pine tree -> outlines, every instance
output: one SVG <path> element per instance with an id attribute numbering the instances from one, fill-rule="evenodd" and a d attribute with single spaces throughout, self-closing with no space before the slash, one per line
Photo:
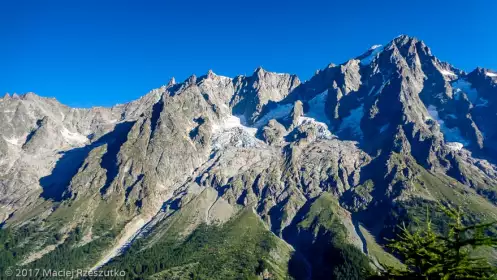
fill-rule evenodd
<path id="1" fill-rule="evenodd" d="M 492 232 L 496 223 L 482 223 L 466 226 L 463 223 L 461 210 L 448 207 L 440 206 L 441 210 L 446 214 L 451 221 L 448 225 L 449 231 L 443 235 L 436 232 L 433 228 L 429 217 L 427 217 L 426 226 L 422 229 L 412 232 L 403 224 L 400 228 L 400 233 L 397 240 L 391 240 L 388 247 L 403 259 L 406 269 L 398 269 L 382 265 L 387 268 L 381 274 L 381 279 L 439 279 L 443 280 L 464 279 L 497 279 L 497 268 L 491 265 L 486 258 L 474 256 L 475 250 L 482 247 L 490 247 L 497 248 L 497 239 Z"/>

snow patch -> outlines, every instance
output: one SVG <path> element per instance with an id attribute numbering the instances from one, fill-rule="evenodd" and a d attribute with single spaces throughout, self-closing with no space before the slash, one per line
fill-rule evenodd
<path id="1" fill-rule="evenodd" d="M 428 114 L 429 112 L 429 117 L 426 119 L 435 119 L 438 123 L 438 119 L 439 120 L 437 107 L 433 105 L 429 105 L 427 108 Z"/>
<path id="2" fill-rule="evenodd" d="M 231 115 L 226 118 L 219 124 L 214 124 L 212 127 L 212 132 L 215 133 L 220 131 L 224 131 L 229 130 L 233 128 L 240 128 L 245 131 L 249 134 L 253 136 L 257 133 L 257 128 L 248 127 L 243 125 L 242 123 L 245 123 L 244 118 L 243 116 L 237 116 Z"/>
<path id="3" fill-rule="evenodd" d="M 444 125 L 441 125 L 441 130 L 444 136 L 445 141 L 448 142 L 458 142 L 463 144 L 463 146 L 465 146 L 469 144 L 469 143 L 462 135 L 459 129 L 460 128 L 455 127 L 453 128 L 449 128 Z"/>
<path id="4" fill-rule="evenodd" d="M 307 125 L 311 125 L 317 129 L 317 138 L 324 139 L 333 139 L 333 134 L 329 130 L 328 126 L 329 124 L 329 120 L 325 112 L 325 106 L 328 94 L 328 91 L 326 90 L 313 98 L 307 102 L 308 107 L 308 111 L 301 117 L 297 121 L 297 126 Z M 290 113 L 288 111 L 287 115 Z"/>
<path id="5" fill-rule="evenodd" d="M 446 142 L 455 142 L 460 143 L 464 146 L 468 145 L 469 143 L 462 135 L 458 127 L 456 127 L 450 128 L 446 126 L 444 120 L 442 120 L 439 116 L 437 107 L 433 105 L 429 105 L 427 109 L 430 115 L 440 126 L 440 130 L 443 135 Z"/>
<path id="6" fill-rule="evenodd" d="M 298 120 L 298 125 L 304 125 L 308 124 L 313 125 L 317 128 L 317 137 L 323 139 L 333 139 L 333 135 L 332 134 L 329 130 L 327 124 L 322 122 L 316 121 L 316 119 L 308 117 L 300 117 Z"/>
<path id="7" fill-rule="evenodd" d="M 257 147 L 260 142 L 255 136 L 257 132 L 257 128 L 250 127 L 243 125 L 245 122 L 243 116 L 236 116 L 230 115 L 219 124 L 214 125 L 213 128 L 212 146 L 213 150 L 219 150 L 223 149 L 228 146 L 241 147 Z"/>
<path id="8" fill-rule="evenodd" d="M 468 99 L 473 103 L 475 103 L 478 97 L 478 95 L 477 91 L 473 88 L 472 89 L 472 84 L 467 81 L 463 79 L 460 79 L 452 83 L 453 93 L 454 98 L 458 101 L 463 93 L 467 95 Z"/>
<path id="9" fill-rule="evenodd" d="M 327 90 L 320 94 L 319 94 L 313 98 L 308 102 L 309 108 L 308 112 L 305 114 L 306 116 L 314 119 L 318 122 L 329 124 L 329 120 L 325 112 L 325 108 L 326 102 L 328 96 L 328 92 Z"/>
<path id="10" fill-rule="evenodd" d="M 374 94 L 374 96 L 376 96 L 382 92 L 385 87 L 389 82 L 389 80 L 387 81 L 385 81 L 382 85 Z M 372 89 L 369 94 L 370 96 L 371 94 L 371 93 L 373 89 Z"/>
<path id="11" fill-rule="evenodd" d="M 240 127 L 235 127 L 228 130 L 224 130 L 223 132 L 219 133 L 213 135 L 212 140 L 212 147 L 214 151 L 222 150 L 227 147 L 247 148 L 250 147 L 258 147 L 261 142 L 253 135 L 248 132 L 244 129 Z"/>
<path id="12" fill-rule="evenodd" d="M 450 76 L 457 77 L 457 75 L 453 72 L 449 70 L 443 69 L 442 70 L 441 68 L 440 73 L 445 76 Z"/>
<path id="13" fill-rule="evenodd" d="M 370 54 L 366 57 L 360 60 L 361 64 L 365 65 L 369 65 L 377 56 L 377 55 L 383 51 L 384 47 L 381 45 L 374 45 L 368 50 L 370 50 Z"/>
<path id="14" fill-rule="evenodd" d="M 341 123 L 338 131 L 341 132 L 348 130 L 352 133 L 352 135 L 356 136 L 360 138 L 363 138 L 363 133 L 360 126 L 360 123 L 362 119 L 364 114 L 363 107 L 365 105 L 361 105 L 361 106 L 357 108 L 350 111 L 350 115 L 344 118 Z"/>
<path id="15" fill-rule="evenodd" d="M 282 105 L 276 105 L 278 106 L 267 113 L 254 124 L 254 126 L 258 128 L 263 126 L 269 122 L 269 120 L 274 119 L 280 119 L 288 116 L 292 110 L 293 108 L 293 104 L 286 104 Z"/>
<path id="16" fill-rule="evenodd" d="M 370 96 L 374 90 L 376 86 L 373 85 L 370 90 L 368 94 L 368 96 Z"/>
<path id="17" fill-rule="evenodd" d="M 385 124 L 387 125 L 383 125 L 380 129 L 380 133 L 383 133 L 384 132 L 389 128 L 390 124 Z"/>
<path id="18" fill-rule="evenodd" d="M 489 101 L 486 99 L 480 97 L 478 101 L 479 103 L 474 106 L 476 107 L 488 107 L 488 105 Z"/>
<path id="19" fill-rule="evenodd" d="M 71 132 L 66 128 L 65 127 L 60 131 L 64 139 L 71 144 L 77 144 L 75 145 L 84 144 L 88 142 L 88 138 L 85 136 L 79 133 L 75 133 Z"/>
<path id="20" fill-rule="evenodd" d="M 489 77 L 497 77 L 497 73 L 486 72 L 485 75 Z"/>
<path id="21" fill-rule="evenodd" d="M 3 137 L 4 140 L 10 144 L 17 146 L 20 146 L 23 141 L 23 139 L 19 138 L 11 137 L 13 138 L 7 138 Z"/>
<path id="22" fill-rule="evenodd" d="M 448 148 L 454 151 L 458 151 L 462 149 L 465 146 L 461 143 L 457 142 L 448 142 L 446 145 Z"/>

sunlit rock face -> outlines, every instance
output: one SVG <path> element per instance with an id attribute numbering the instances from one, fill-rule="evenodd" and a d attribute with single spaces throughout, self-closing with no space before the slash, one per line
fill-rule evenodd
<path id="1" fill-rule="evenodd" d="M 349 233 L 350 242 L 362 250 L 363 243 L 358 236 L 355 217 L 374 228 L 376 217 L 380 228 L 390 229 L 395 222 L 391 212 L 402 212 L 403 203 L 416 197 L 435 202 L 445 200 L 432 189 L 433 181 L 426 181 L 434 175 L 454 190 L 459 189 L 494 210 L 497 202 L 497 131 L 493 121 L 497 113 L 497 73 L 480 67 L 468 74 L 436 58 L 422 40 L 401 35 L 388 44 L 373 46 L 363 54 L 338 65 L 331 64 L 320 70 L 308 81 L 302 82 L 295 75 L 275 73 L 259 68 L 250 76 L 224 77 L 211 71 L 201 76 L 193 76 L 179 83 L 174 80 L 135 101 L 109 108 L 76 109 L 65 106 L 54 99 L 40 97 L 32 93 L 21 95 L 5 95 L 0 101 L 0 222 L 20 224 L 34 218 L 41 224 L 57 211 L 58 206 L 78 207 L 70 224 L 59 230 L 66 234 L 78 226 L 91 227 L 103 209 L 113 209 L 107 218 L 118 228 L 120 238 L 98 265 L 102 265 L 135 239 L 154 231 L 156 226 L 170 223 L 169 217 L 189 207 L 189 226 L 181 230 L 185 235 L 201 223 L 225 223 L 242 209 L 251 208 L 271 231 L 282 238 L 290 231 L 294 239 L 296 224 L 314 201 L 336 200 L 335 210 Z"/>

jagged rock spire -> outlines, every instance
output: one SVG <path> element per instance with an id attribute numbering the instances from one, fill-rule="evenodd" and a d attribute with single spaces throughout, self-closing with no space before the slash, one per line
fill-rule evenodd
<path id="1" fill-rule="evenodd" d="M 39 97 L 34 93 L 32 92 L 28 92 L 22 95 L 23 98 L 31 99 Z"/>
<path id="2" fill-rule="evenodd" d="M 292 127 L 294 127 L 298 126 L 299 122 L 299 120 L 303 115 L 304 117 L 304 112 L 303 105 L 302 101 L 298 100 L 294 103 L 294 105 L 293 109 L 291 113 L 292 123 Z"/>
<path id="3" fill-rule="evenodd" d="M 197 78 L 195 74 L 192 75 L 187 79 L 187 83 L 191 85 L 191 84 L 195 84 L 197 80 Z"/>
<path id="4" fill-rule="evenodd" d="M 125 225 L 122 235 L 134 236 L 163 228 L 179 216 L 187 218 L 175 231 L 189 233 L 204 221 L 227 221 L 243 205 L 262 205 L 256 213 L 277 236 L 291 236 L 293 240 L 307 242 L 307 233 L 320 228 L 319 222 L 302 233 L 294 222 L 311 213 L 308 206 L 331 205 L 334 217 L 347 231 L 347 238 L 361 249 L 365 246 L 357 236 L 350 213 L 366 213 L 364 220 L 376 217 L 384 231 L 393 228 L 412 208 L 413 204 L 444 201 L 446 194 L 463 195 L 465 200 L 453 200 L 464 207 L 470 202 L 496 213 L 494 188 L 497 184 L 497 168 L 490 162 L 470 156 L 462 142 L 476 143 L 485 149 L 484 157 L 497 157 L 495 145 L 497 131 L 492 121 L 497 109 L 496 88 L 483 70 L 474 77 L 464 75 L 451 83 L 440 75 L 455 70 L 427 55 L 424 45 L 418 41 L 414 45 L 408 36 L 398 38 L 368 64 L 352 60 L 335 67 L 326 67 L 301 88 L 295 75 L 273 73 L 258 67 L 251 77 L 224 78 L 209 71 L 206 78 L 216 78 L 203 85 L 194 74 L 185 81 L 185 86 L 153 91 L 139 100 L 117 107 L 73 110 L 54 102 L 33 102 L 25 99 L 2 101 L 0 116 L 10 121 L 0 121 L 0 146 L 2 179 L 9 183 L 0 202 L 0 219 L 8 219 L 13 212 L 17 223 L 24 222 L 25 213 L 35 213 L 40 187 L 70 192 L 71 199 L 88 206 L 89 213 L 107 209 L 91 198 L 99 195 L 115 202 L 116 215 L 108 215 L 112 224 Z M 96 219 L 81 217 L 77 207 L 54 210 L 54 217 L 63 211 L 76 224 L 99 223 L 105 212 Z M 164 206 L 178 214 L 161 216 L 156 226 L 142 232 L 143 226 Z M 122 250 L 124 238 L 119 238 L 106 254 Z M 42 193 L 45 199 L 63 196 Z M 313 276 L 324 272 L 312 266 Z M 208 213 L 194 218 L 188 213 Z M 28 246 L 36 245 L 40 240 L 33 240 Z M 88 138 L 96 139 L 87 146 Z M 176 84 L 173 77 L 168 85 Z"/>
<path id="5" fill-rule="evenodd" d="M 207 74 L 207 78 L 212 79 L 217 75 L 210 69 Z"/>
<path id="6" fill-rule="evenodd" d="M 168 87 L 172 86 L 176 84 L 176 81 L 174 77 L 172 77 L 169 81 L 167 85 Z"/>
<path id="7" fill-rule="evenodd" d="M 260 66 L 256 68 L 254 72 L 254 76 L 262 77 L 266 72 L 261 66 Z"/>

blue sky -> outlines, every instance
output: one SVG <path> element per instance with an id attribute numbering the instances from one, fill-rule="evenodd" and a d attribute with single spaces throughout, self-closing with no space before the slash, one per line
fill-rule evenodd
<path id="1" fill-rule="evenodd" d="M 271 71 L 294 73 L 306 80 L 317 70 L 331 62 L 340 63 L 363 52 L 375 44 L 384 44 L 400 34 L 407 34 L 424 40 L 439 58 L 467 71 L 479 66 L 497 69 L 497 0 L 452 1 L 433 0 L 399 1 L 352 1 L 292 1 L 253 0 L 249 1 L 168 1 L 47 0 L 43 1 L 6 0 L 0 2 L 0 93 L 22 93 L 32 91 L 43 96 L 55 97 L 65 104 L 80 107 L 99 105 L 107 106 L 132 100 L 166 83 L 173 76 L 182 81 L 192 74 L 203 75 L 210 69 L 221 75 L 251 74 L 256 67 L 261 66 Z"/>

